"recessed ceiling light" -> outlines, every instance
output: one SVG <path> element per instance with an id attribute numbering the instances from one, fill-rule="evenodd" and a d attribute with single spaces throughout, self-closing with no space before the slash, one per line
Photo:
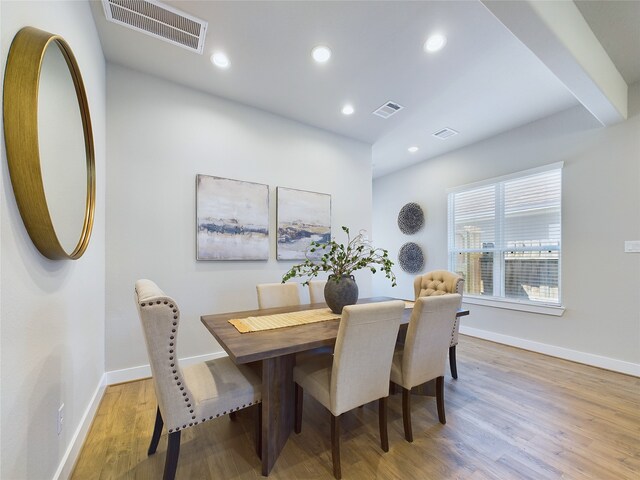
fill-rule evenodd
<path id="1" fill-rule="evenodd" d="M 315 61 L 319 63 L 325 63 L 330 59 L 331 55 L 331 50 L 327 46 L 321 45 L 317 45 L 319 46 L 314 47 L 312 51 L 312 56 Z"/>
<path id="2" fill-rule="evenodd" d="M 229 59 L 225 53 L 221 52 L 215 52 L 211 57 L 211 62 L 218 67 L 224 69 L 229 68 L 230 64 L 230 63 Z"/>
<path id="3" fill-rule="evenodd" d="M 434 52 L 438 51 L 444 47 L 447 41 L 446 37 L 441 34 L 434 34 L 428 38 L 424 45 L 424 50 L 428 52 Z"/>
<path id="4" fill-rule="evenodd" d="M 418 151 L 420 149 L 416 146 L 412 146 L 408 148 L 408 150 L 410 153 L 414 153 Z"/>
<path id="5" fill-rule="evenodd" d="M 353 106 L 349 104 L 347 104 L 343 106 L 342 110 L 341 110 L 344 115 L 350 115 L 354 113 L 354 111 L 355 111 Z"/>

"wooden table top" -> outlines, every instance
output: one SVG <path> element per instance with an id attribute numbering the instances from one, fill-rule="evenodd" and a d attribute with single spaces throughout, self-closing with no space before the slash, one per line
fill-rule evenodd
<path id="1" fill-rule="evenodd" d="M 228 320 L 253 316 L 261 316 L 323 308 L 327 308 L 326 303 L 318 303 L 268 309 L 233 312 L 201 316 L 201 321 L 209 331 L 216 339 L 236 364 L 242 364 L 304 351 L 320 347 L 334 344 L 337 336 L 339 325 L 339 320 L 332 320 L 297 326 L 241 334 Z M 359 304 L 396 300 L 390 297 L 372 297 L 357 300 Z M 401 325 L 408 323 L 413 309 L 405 309 Z M 469 314 L 468 310 L 460 309 L 457 316 L 464 316 Z"/>

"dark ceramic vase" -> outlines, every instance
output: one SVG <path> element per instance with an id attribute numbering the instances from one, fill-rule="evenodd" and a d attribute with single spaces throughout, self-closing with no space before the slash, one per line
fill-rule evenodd
<path id="1" fill-rule="evenodd" d="M 341 314 L 344 306 L 351 305 L 357 303 L 358 297 L 358 287 L 353 275 L 342 275 L 337 281 L 334 275 L 330 275 L 324 289 L 325 301 L 334 314 Z"/>

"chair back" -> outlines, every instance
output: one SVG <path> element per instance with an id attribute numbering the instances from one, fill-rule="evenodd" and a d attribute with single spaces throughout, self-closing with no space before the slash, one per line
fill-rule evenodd
<path id="1" fill-rule="evenodd" d="M 436 270 L 417 277 L 414 279 L 414 287 L 415 299 L 425 296 L 441 295 L 455 293 L 463 295 L 464 285 L 464 281 L 463 277 L 451 272 L 444 270 Z"/>
<path id="2" fill-rule="evenodd" d="M 391 364 L 400 323 L 405 306 L 403 301 L 395 301 L 354 305 L 344 307 L 335 346 L 330 386 L 330 409 L 335 416 L 374 400 L 388 396 Z"/>
<path id="3" fill-rule="evenodd" d="M 179 428 L 193 421 L 189 412 L 190 406 L 186 400 L 190 400 L 194 398 L 184 379 L 178 360 L 177 351 L 178 330 L 180 318 L 180 312 L 176 303 L 171 297 L 166 296 L 162 290 L 151 280 L 142 279 L 136 282 L 134 295 L 137 308 L 142 327 L 154 383 L 158 404 L 167 429 Z"/>
<path id="4" fill-rule="evenodd" d="M 402 361 L 402 368 L 403 384 L 407 389 L 444 375 L 447 355 L 449 349 L 452 329 L 456 318 L 456 313 L 461 305 L 461 295 L 456 294 L 421 297 L 417 299 L 409 322 Z"/>
<path id="5" fill-rule="evenodd" d="M 270 283 L 266 284 L 259 284 L 256 286 L 257 292 L 259 309 L 264 309 L 300 305 L 300 300 L 299 287 L 297 283 Z"/>
<path id="6" fill-rule="evenodd" d="M 320 303 L 325 303 L 324 293 L 324 289 L 326 285 L 326 280 L 318 281 L 310 281 L 308 284 L 309 290 L 310 304 Z"/>

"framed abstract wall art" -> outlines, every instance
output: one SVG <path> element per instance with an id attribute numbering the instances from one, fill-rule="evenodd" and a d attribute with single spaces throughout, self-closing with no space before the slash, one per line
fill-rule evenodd
<path id="1" fill-rule="evenodd" d="M 323 243 L 329 242 L 331 235 L 331 195 L 288 188 L 277 187 L 277 260 L 298 260 L 305 259 L 308 248 L 312 240 Z M 319 258 L 320 254 L 316 253 L 315 258 Z"/>
<path id="2" fill-rule="evenodd" d="M 197 231 L 196 260 L 269 260 L 269 185 L 253 183 L 205 175 L 196 175 L 196 217 Z"/>

